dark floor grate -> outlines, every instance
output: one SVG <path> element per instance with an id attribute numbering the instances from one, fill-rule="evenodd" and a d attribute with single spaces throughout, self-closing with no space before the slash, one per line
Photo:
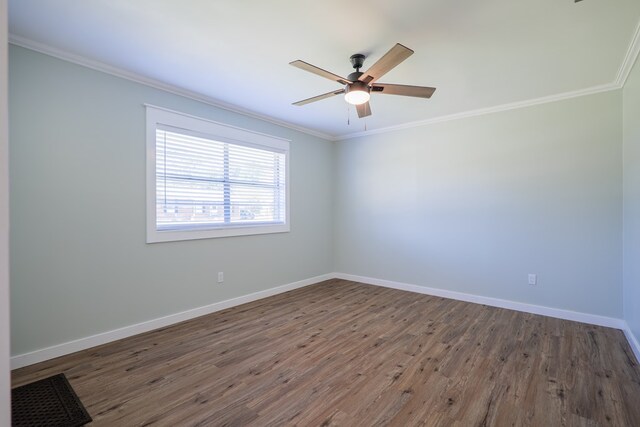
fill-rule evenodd
<path id="1" fill-rule="evenodd" d="M 93 421 L 69 383 L 64 374 L 61 373 L 35 382 L 18 387 L 12 390 L 12 427 L 78 427 Z"/>

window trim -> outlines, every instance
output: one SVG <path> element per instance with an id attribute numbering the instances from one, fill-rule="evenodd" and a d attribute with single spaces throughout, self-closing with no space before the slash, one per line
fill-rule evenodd
<path id="1" fill-rule="evenodd" d="M 290 200 L 289 157 L 290 141 L 285 139 L 225 124 L 156 106 L 145 104 L 146 110 L 146 243 L 152 243 L 252 235 L 290 232 Z M 208 229 L 174 230 L 158 231 L 156 221 L 156 129 L 158 125 L 163 125 L 183 129 L 188 133 L 197 133 L 219 140 L 246 146 L 269 148 L 283 151 L 285 155 L 285 194 L 286 200 L 284 224 L 240 224 L 220 226 Z"/>

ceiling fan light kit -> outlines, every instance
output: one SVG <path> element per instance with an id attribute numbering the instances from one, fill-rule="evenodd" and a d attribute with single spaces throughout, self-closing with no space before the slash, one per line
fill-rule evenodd
<path id="1" fill-rule="evenodd" d="M 345 94 L 345 100 L 350 104 L 355 105 L 360 118 L 371 115 L 371 110 L 369 102 L 372 91 L 387 94 L 426 98 L 430 98 L 436 89 L 431 87 L 412 86 L 380 83 L 375 83 L 379 78 L 395 67 L 414 53 L 411 49 L 398 43 L 364 73 L 360 72 L 366 56 L 359 54 L 355 54 L 350 57 L 351 64 L 356 71 L 350 74 L 345 78 L 300 60 L 292 61 L 290 65 L 318 75 L 344 85 L 343 89 L 330 92 L 293 103 L 293 105 L 300 106 L 341 94 Z"/>
<path id="2" fill-rule="evenodd" d="M 356 105 L 360 105 L 365 103 L 369 101 L 370 97 L 370 87 L 364 83 L 356 81 L 351 84 L 346 85 L 345 90 L 345 99 L 349 104 Z"/>

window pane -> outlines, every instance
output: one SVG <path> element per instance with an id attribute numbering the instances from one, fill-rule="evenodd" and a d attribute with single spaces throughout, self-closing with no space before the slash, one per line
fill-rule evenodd
<path id="1" fill-rule="evenodd" d="M 156 129 L 156 229 L 160 231 L 199 228 L 221 227 L 234 225 L 263 223 L 270 224 L 284 223 L 286 214 L 285 154 L 265 149 L 244 146 L 162 129 Z"/>

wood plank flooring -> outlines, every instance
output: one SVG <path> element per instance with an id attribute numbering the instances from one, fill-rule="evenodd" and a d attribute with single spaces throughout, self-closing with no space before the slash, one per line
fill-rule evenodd
<path id="1" fill-rule="evenodd" d="M 278 426 L 282 425 L 321 426 L 640 426 L 640 369 L 621 331 L 474 304 L 338 280 L 332 280 L 14 371 L 13 387 L 63 371 L 98 426 Z"/>

